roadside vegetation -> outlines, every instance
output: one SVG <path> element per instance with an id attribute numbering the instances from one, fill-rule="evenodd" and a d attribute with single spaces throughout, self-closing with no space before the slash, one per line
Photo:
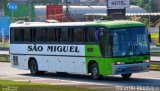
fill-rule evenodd
<path id="1" fill-rule="evenodd" d="M 2 57 L 0 57 L 0 62 L 10 62 L 10 58 Z"/>
<path id="2" fill-rule="evenodd" d="M 0 48 L 9 48 L 9 43 L 2 44 L 2 42 L 0 42 Z"/>
<path id="3" fill-rule="evenodd" d="M 143 8 L 144 9 L 149 12 L 152 11 L 153 7 L 151 7 L 152 4 L 148 1 L 150 0 L 131 0 L 131 5 L 136 5 Z"/>
<path id="4" fill-rule="evenodd" d="M 2 44 L 2 42 L 0 42 L 0 51 L 3 51 L 3 50 L 8 50 L 9 47 L 9 42 L 5 43 L 5 44 Z M 2 54 L 0 55 L 0 62 L 9 62 L 10 60 L 9 56 L 2 55 Z M 0 40 L 1 41 L 1 40 Z"/>
<path id="5" fill-rule="evenodd" d="M 27 82 L 18 82 L 14 81 L 0 80 L 0 91 L 108 91 L 106 90 L 99 90 L 91 89 L 81 88 L 73 86 L 62 86 L 50 85 L 42 84 L 38 84 Z"/>
<path id="6" fill-rule="evenodd" d="M 151 38 L 154 39 L 155 39 L 156 45 L 156 46 L 160 46 L 159 37 L 159 33 L 151 33 Z"/>

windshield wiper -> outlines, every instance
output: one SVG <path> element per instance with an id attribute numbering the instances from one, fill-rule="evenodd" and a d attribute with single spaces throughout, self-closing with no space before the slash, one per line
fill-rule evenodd
<path id="1" fill-rule="evenodd" d="M 133 46 L 130 45 L 127 51 L 127 55 L 131 56 L 130 52 L 133 52 Z M 133 56 L 133 53 L 132 54 Z"/>

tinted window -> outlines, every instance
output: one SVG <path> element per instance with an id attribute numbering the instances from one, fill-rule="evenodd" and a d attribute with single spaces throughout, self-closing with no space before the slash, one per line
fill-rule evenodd
<path id="1" fill-rule="evenodd" d="M 10 33 L 10 38 L 11 42 L 14 42 L 14 29 L 9 29 L 11 30 Z"/>
<path id="2" fill-rule="evenodd" d="M 14 41 L 16 42 L 20 42 L 22 40 L 21 36 L 22 34 L 20 33 L 22 33 L 20 29 L 17 29 L 13 30 L 14 32 L 13 31 L 14 35 Z"/>
<path id="3" fill-rule="evenodd" d="M 56 42 L 56 29 L 50 28 L 47 30 L 47 41 L 50 42 Z"/>
<path id="4" fill-rule="evenodd" d="M 25 42 L 29 42 L 30 40 L 30 30 L 29 29 L 25 29 L 24 32 L 24 40 Z"/>
<path id="5" fill-rule="evenodd" d="M 39 28 L 36 30 L 36 36 L 37 34 L 36 38 L 37 36 L 37 41 L 40 42 L 44 42 L 45 40 L 45 29 Z"/>
<path id="6" fill-rule="evenodd" d="M 83 42 L 83 29 L 81 28 L 75 28 L 74 31 L 73 38 L 74 42 Z"/>
<path id="7" fill-rule="evenodd" d="M 12 28 L 11 31 L 10 35 L 12 36 L 10 38 L 11 42 L 24 42 L 24 31 L 25 33 L 24 29 L 14 28 Z"/>
<path id="8" fill-rule="evenodd" d="M 69 42 L 73 42 L 73 39 L 74 35 L 73 37 L 74 33 L 74 28 L 70 28 L 68 29 L 69 31 L 68 35 L 69 39 Z"/>
<path id="9" fill-rule="evenodd" d="M 61 29 L 56 29 L 56 41 L 59 42 L 61 41 Z"/>
<path id="10" fill-rule="evenodd" d="M 31 33 L 31 36 L 32 42 L 36 42 L 36 29 L 30 29 Z"/>
<path id="11" fill-rule="evenodd" d="M 86 28 L 85 31 L 85 41 L 88 42 L 98 42 L 99 41 L 99 37 L 100 31 L 98 28 Z"/>
<path id="12" fill-rule="evenodd" d="M 61 42 L 68 42 L 68 28 L 62 28 L 61 31 Z"/>

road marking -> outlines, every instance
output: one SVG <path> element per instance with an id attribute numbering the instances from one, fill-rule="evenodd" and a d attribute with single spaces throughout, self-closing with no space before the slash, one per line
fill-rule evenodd
<path id="1" fill-rule="evenodd" d="M 15 68 L 4 67 L 0 67 L 0 69 L 13 69 Z M 17 69 L 16 68 L 16 70 L 17 70 Z"/>
<path id="2" fill-rule="evenodd" d="M 146 79 L 151 79 L 160 80 L 160 78 L 156 78 L 148 77 L 138 77 L 139 80 L 139 78 Z M 134 78 L 138 78 L 136 77 L 131 77 Z"/>
<path id="3" fill-rule="evenodd" d="M 151 64 L 150 67 L 151 70 L 160 70 L 160 65 L 156 64 Z"/>
<path id="4" fill-rule="evenodd" d="M 14 81 L 18 81 L 25 82 L 29 82 L 29 80 L 12 80 Z"/>
<path id="5" fill-rule="evenodd" d="M 66 80 L 56 79 L 51 79 L 41 78 L 39 79 L 33 79 L 35 80 L 33 81 L 38 80 L 36 81 L 41 80 L 43 81 L 44 80 L 48 81 L 46 80 L 53 81 L 66 82 L 72 84 L 85 84 L 94 85 L 92 84 L 101 85 L 110 85 L 112 84 L 108 84 L 104 83 L 106 84 L 95 82 L 91 82 L 77 81 Z"/>

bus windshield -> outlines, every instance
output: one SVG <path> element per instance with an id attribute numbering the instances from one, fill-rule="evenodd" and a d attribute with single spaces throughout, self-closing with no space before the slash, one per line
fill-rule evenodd
<path id="1" fill-rule="evenodd" d="M 149 54 L 149 42 L 148 44 L 149 40 L 148 42 L 147 32 L 145 28 L 144 27 L 142 28 L 130 28 L 118 29 L 114 29 L 112 32 L 113 45 L 112 49 L 113 53 L 113 56 L 125 56 L 138 55 L 142 55 Z"/>

